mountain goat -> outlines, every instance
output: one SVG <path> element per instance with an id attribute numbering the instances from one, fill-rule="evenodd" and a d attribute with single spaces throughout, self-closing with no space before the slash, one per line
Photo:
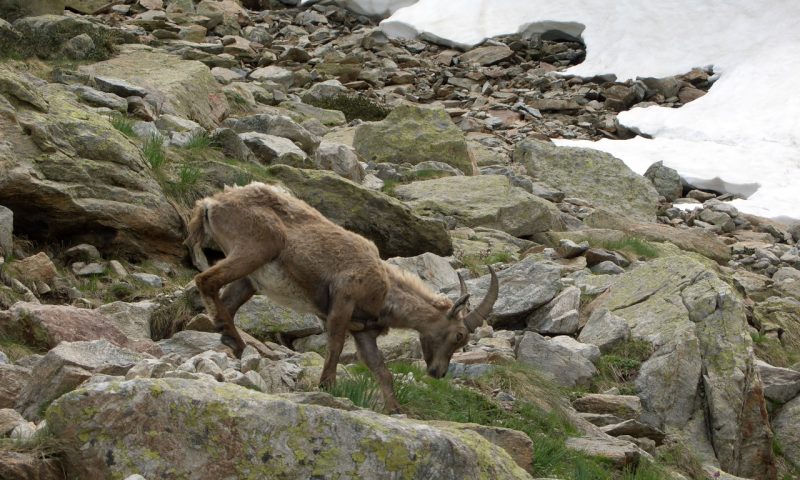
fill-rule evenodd
<path id="1" fill-rule="evenodd" d="M 328 351 L 320 380 L 322 387 L 335 384 L 337 364 L 348 332 L 353 335 L 359 355 L 377 379 L 388 411 L 399 411 L 399 405 L 393 394 L 391 373 L 385 365 L 376 340 L 390 328 L 406 328 L 418 331 L 428 374 L 438 379 L 446 375 L 452 354 L 466 344 L 470 333 L 480 326 L 491 311 L 498 294 L 498 281 L 492 270 L 489 291 L 478 307 L 468 312 L 466 286 L 461 282 L 461 297 L 455 302 L 432 291 L 416 276 L 381 260 L 376 246 L 370 241 L 333 223 L 316 210 L 280 187 L 257 182 L 243 187 L 233 187 L 197 202 L 189 224 L 186 245 L 194 247 L 212 240 L 224 251 L 225 258 L 195 277 L 198 289 L 226 344 L 239 356 L 246 345 L 235 328 L 233 318 L 238 308 L 257 292 L 267 295 L 273 301 L 298 312 L 315 314 L 325 322 L 328 336 Z M 220 296 L 220 288 L 228 286 Z"/>

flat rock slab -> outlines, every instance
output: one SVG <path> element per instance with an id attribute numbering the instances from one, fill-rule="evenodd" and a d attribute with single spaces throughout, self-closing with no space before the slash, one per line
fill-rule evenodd
<path id="1" fill-rule="evenodd" d="M 384 416 L 370 411 L 348 411 L 308 404 L 299 404 L 277 396 L 260 393 L 230 384 L 209 387 L 205 382 L 168 378 L 93 383 L 60 398 L 48 410 L 48 425 L 57 439 L 70 448 L 66 461 L 71 476 L 85 478 L 109 478 L 135 471 L 148 478 L 190 475 L 198 480 L 236 477 L 303 478 L 322 476 L 353 478 L 463 479 L 467 478 L 530 479 L 529 475 L 501 448 L 491 443 L 478 434 L 441 424 L 433 425 L 402 418 Z"/>
<path id="2" fill-rule="evenodd" d="M 514 154 L 514 161 L 525 165 L 529 175 L 552 187 L 561 190 L 569 197 L 577 197 L 590 202 L 594 207 L 603 207 L 622 216 L 641 222 L 654 222 L 658 198 L 658 194 L 651 182 L 642 176 L 635 173 L 620 160 L 607 153 L 589 149 L 569 147 L 558 147 L 549 143 L 533 141 L 524 141 L 517 144 Z"/>
<path id="3" fill-rule="evenodd" d="M 323 329 L 322 323 L 316 316 L 309 314 L 300 314 L 270 301 L 268 297 L 261 295 L 255 295 L 236 312 L 235 319 L 236 325 L 260 340 L 266 340 L 275 341 L 278 336 L 283 336 L 287 340 L 321 333 Z"/>
<path id="4" fill-rule="evenodd" d="M 553 204 L 510 184 L 507 177 L 500 175 L 483 175 L 479 176 L 458 176 L 415 182 L 395 187 L 395 195 L 407 204 L 419 215 L 431 217 L 453 217 L 461 226 L 472 227 L 485 227 L 503 231 L 514 236 L 525 236 L 553 229 L 559 224 L 559 213 Z"/>
<path id="5" fill-rule="evenodd" d="M 127 45 L 120 48 L 120 54 L 107 61 L 80 67 L 80 71 L 94 76 L 104 76 L 121 79 L 146 89 L 158 103 L 164 113 L 175 114 L 197 122 L 207 129 L 215 128 L 230 110 L 224 93 L 208 67 L 199 61 L 183 60 L 176 56 L 158 51 L 139 45 Z"/>
<path id="6" fill-rule="evenodd" d="M 623 419 L 636 419 L 641 414 L 642 410 L 641 401 L 638 396 L 630 395 L 587 394 L 573 401 L 572 404 L 575 409 L 580 412 L 586 412 L 598 414 L 612 414 Z"/>

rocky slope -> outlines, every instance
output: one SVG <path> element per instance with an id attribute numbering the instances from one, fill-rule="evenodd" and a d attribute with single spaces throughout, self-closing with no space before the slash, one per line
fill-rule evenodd
<path id="1" fill-rule="evenodd" d="M 40 1 L 6 3 L 0 10 L 0 360 L 0 478 L 483 478 L 792 478 L 800 473 L 800 227 L 740 214 L 721 193 L 697 190 L 659 163 L 639 177 L 613 156 L 591 150 L 555 147 L 547 138 L 628 138 L 636 134 L 617 124 L 616 113 L 647 102 L 677 108 L 703 95 L 714 81 L 701 69 L 676 77 L 619 83 L 610 77 L 564 78 L 557 70 L 582 61 L 584 47 L 573 39 L 498 37 L 464 53 L 425 41 L 389 42 L 372 20 L 327 3 L 299 9 L 271 0 Z M 392 366 L 407 416 L 382 416 L 371 381 L 357 365 L 354 345 L 346 345 L 335 395 L 316 390 L 326 343 L 322 323 L 255 297 L 236 315 L 249 346 L 238 360 L 211 330 L 191 277 L 219 257 L 212 244 L 188 253 L 182 245 L 187 213 L 194 200 L 227 186 L 255 180 L 281 183 L 334 221 L 373 240 L 388 261 L 417 274 L 436 290 L 456 297 L 460 272 L 473 296 L 482 298 L 489 286 L 486 264 L 497 269 L 501 292 L 490 320 L 452 360 L 449 379 L 438 382 L 422 377 L 420 344 L 414 332 L 393 331 L 378 342 Z"/>

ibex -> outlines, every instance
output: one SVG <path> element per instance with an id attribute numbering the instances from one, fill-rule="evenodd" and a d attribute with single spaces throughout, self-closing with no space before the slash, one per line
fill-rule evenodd
<path id="1" fill-rule="evenodd" d="M 243 187 L 233 187 L 197 202 L 188 226 L 189 234 L 185 243 L 191 248 L 214 240 L 226 257 L 195 277 L 196 284 L 225 344 L 239 356 L 246 345 L 234 326 L 234 314 L 257 290 L 274 301 L 295 311 L 315 314 L 325 322 L 328 336 L 328 350 L 320 380 L 321 387 L 335 384 L 337 364 L 348 332 L 352 334 L 360 357 L 372 372 L 380 386 L 386 410 L 399 411 L 400 407 L 393 393 L 392 376 L 377 345 L 377 337 L 392 328 L 408 328 L 418 331 L 428 374 L 438 379 L 446 375 L 453 352 L 467 344 L 469 334 L 482 324 L 491 311 L 498 294 L 498 281 L 492 270 L 489 291 L 478 307 L 468 312 L 468 294 L 461 280 L 461 297 L 455 302 L 432 291 L 416 276 L 381 260 L 377 247 L 370 241 L 333 223 L 312 207 L 280 187 L 258 183 L 252 183 Z M 228 285 L 220 297 L 220 288 Z"/>

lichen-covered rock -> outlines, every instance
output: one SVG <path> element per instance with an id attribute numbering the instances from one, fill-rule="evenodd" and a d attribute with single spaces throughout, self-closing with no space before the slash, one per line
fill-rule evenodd
<path id="1" fill-rule="evenodd" d="M 783 456 L 796 468 L 800 468 L 800 396 L 796 398 L 783 406 L 775 415 L 772 424 L 775 436 L 779 443 L 783 448 Z"/>
<path id="2" fill-rule="evenodd" d="M 5 19 L 12 22 L 19 18 L 29 16 L 52 15 L 60 15 L 64 13 L 65 4 L 65 0 L 4 0 L 0 6 L 0 20 Z"/>
<path id="3" fill-rule="evenodd" d="M 792 298 L 785 298 L 773 296 L 756 304 L 753 309 L 753 314 L 754 320 L 761 330 L 768 331 L 782 330 L 781 339 L 781 343 L 785 349 L 796 352 L 800 350 L 800 301 Z"/>
<path id="4" fill-rule="evenodd" d="M 559 293 L 561 286 L 558 280 L 560 276 L 560 267 L 552 262 L 542 261 L 530 256 L 508 268 L 497 272 L 499 285 L 498 298 L 487 321 L 495 328 L 505 328 L 522 324 L 532 311 L 550 301 Z M 487 294 L 490 282 L 490 275 L 486 274 L 478 278 L 465 281 L 470 297 L 481 300 Z M 444 291 L 453 299 L 460 297 L 460 285 L 454 285 Z"/>
<path id="5" fill-rule="evenodd" d="M 62 342 L 51 350 L 34 365 L 31 372 L 31 379 L 20 393 L 15 408 L 23 414 L 27 419 L 34 420 L 41 418 L 42 408 L 63 394 L 72 390 L 95 374 L 123 375 L 139 361 L 150 356 L 118 347 L 104 339 L 88 342 Z"/>
<path id="6" fill-rule="evenodd" d="M 534 332 L 527 331 L 519 342 L 516 349 L 517 360 L 521 363 L 537 370 L 546 378 L 557 384 L 568 388 L 587 387 L 591 379 L 597 372 L 592 362 L 582 356 L 562 347 Z"/>
<path id="7" fill-rule="evenodd" d="M 597 207 L 602 207 L 628 218 L 642 222 L 653 222 L 655 218 L 658 194 L 650 181 L 632 171 L 620 160 L 607 153 L 590 149 L 567 147 L 558 147 L 551 144 L 535 141 L 524 141 L 516 145 L 514 160 L 524 165 L 530 175 L 550 186 L 561 190 L 569 196 L 581 198 L 590 202 Z"/>
<path id="8" fill-rule="evenodd" d="M 153 354 L 160 354 L 160 350 L 150 338 L 139 335 L 130 338 L 112 322 L 98 311 L 61 305 L 49 305 L 18 302 L 6 312 L 0 312 L 0 331 L 23 339 L 27 344 L 46 349 L 52 348 L 62 342 L 74 342 L 104 339 L 115 345 Z"/>
<path id="9" fill-rule="evenodd" d="M 433 217 L 452 217 L 460 226 L 475 227 L 481 226 L 500 230 L 515 236 L 525 236 L 554 229 L 559 225 L 559 213 L 553 204 L 509 184 L 507 177 L 496 175 L 483 175 L 479 176 L 456 176 L 416 182 L 395 187 L 395 195 L 409 205 L 419 215 Z"/>
<path id="10" fill-rule="evenodd" d="M 632 338 L 647 340 L 655 349 L 651 358 L 642 364 L 636 387 L 644 408 L 642 420 L 661 430 L 685 437 L 699 456 L 718 461 L 723 469 L 738 475 L 773 479 L 775 467 L 771 446 L 771 437 L 762 383 L 755 367 L 751 339 L 749 335 L 744 305 L 734 290 L 703 264 L 684 256 L 677 255 L 656 259 L 625 274 L 603 295 L 588 306 L 589 312 L 602 307 L 628 322 Z M 698 421 L 709 425 L 710 438 L 700 433 Z"/>
<path id="11" fill-rule="evenodd" d="M 413 165 L 427 161 L 440 161 L 457 168 L 467 175 L 472 174 L 472 165 L 465 139 L 460 129 L 454 124 L 446 111 L 440 108 L 436 109 L 417 105 L 404 105 L 396 108 L 382 121 L 365 123 L 357 127 L 354 139 L 354 146 L 360 157 L 371 162 L 409 163 Z"/>
<path id="12" fill-rule="evenodd" d="M 274 341 L 280 336 L 286 341 L 293 339 L 321 333 L 323 330 L 321 321 L 315 316 L 310 314 L 300 314 L 274 303 L 267 297 L 260 295 L 255 295 L 246 303 L 240 307 L 235 316 L 235 322 L 238 327 L 243 329 L 258 339 Z"/>
<path id="13" fill-rule="evenodd" d="M 22 390 L 31 379 L 31 369 L 16 365 L 3 363 L 5 364 L 0 364 L 0 409 L 14 407 Z M 0 431 L 0 438 L 4 435 Z"/>
<path id="14" fill-rule="evenodd" d="M 106 478 L 138 472 L 147 478 L 191 476 L 199 480 L 225 478 L 310 478 L 315 476 L 344 478 L 453 479 L 473 478 L 526 479 L 530 477 L 503 449 L 492 444 L 476 433 L 439 424 L 435 426 L 402 418 L 389 417 L 368 411 L 348 411 L 308 404 L 299 404 L 277 396 L 260 393 L 229 384 L 210 387 L 208 383 L 171 378 L 167 379 L 140 379 L 90 384 L 57 400 L 47 411 L 47 423 L 56 438 L 70 447 L 65 462 L 68 473 L 75 477 Z"/>
<path id="15" fill-rule="evenodd" d="M 452 244 L 444 228 L 440 223 L 418 217 L 399 201 L 380 193 L 369 190 L 330 172 L 297 169 L 280 164 L 269 168 L 268 173 L 287 187 L 297 196 L 315 208 L 332 221 L 373 241 L 384 258 L 396 256 L 412 256 L 430 252 L 440 255 L 449 255 L 452 251 Z"/>
<path id="16" fill-rule="evenodd" d="M 459 282 L 458 275 L 447 259 L 431 253 L 428 252 L 414 257 L 394 257 L 387 260 L 387 262 L 394 265 L 411 272 L 418 276 L 435 291 L 439 291 L 446 287 L 454 285 Z"/>
<path id="17" fill-rule="evenodd" d="M 135 42 L 136 38 L 133 34 L 122 29 L 111 27 L 99 22 L 93 22 L 78 16 L 62 16 L 63 9 L 55 15 L 51 14 L 23 18 L 14 22 L 14 27 L 25 40 L 25 44 L 19 47 L 22 51 L 32 53 L 43 58 L 50 58 L 60 55 L 62 51 L 69 49 L 69 41 L 76 37 L 86 36 L 90 42 L 90 48 L 84 51 L 84 59 L 106 59 L 112 52 L 116 43 Z"/>
<path id="18" fill-rule="evenodd" d="M 0 451 L 0 478 L 16 479 L 57 480 L 61 480 L 65 479 L 62 467 L 59 460 L 55 458 L 46 458 L 39 453 L 29 452 L 24 453 L 23 452 L 5 451 Z"/>
<path id="19" fill-rule="evenodd" d="M 223 91 L 212 75 L 209 68 L 199 61 L 187 60 L 140 45 L 126 45 L 120 49 L 120 54 L 109 60 L 80 67 L 81 72 L 94 76 L 105 76 L 124 80 L 145 89 L 148 95 L 159 107 L 162 113 L 174 114 L 194 121 L 208 129 L 214 129 L 229 112 L 229 106 Z"/>
<path id="20" fill-rule="evenodd" d="M 132 303 L 118 301 L 103 305 L 93 311 L 103 316 L 126 336 L 130 339 L 151 340 L 151 332 L 150 323 L 153 313 L 157 310 L 159 306 L 156 302 L 146 300 Z"/>
<path id="21" fill-rule="evenodd" d="M 15 229 L 18 234 L 42 240 L 57 238 L 66 243 L 78 243 L 82 240 L 102 248 L 114 247 L 121 251 L 139 255 L 147 253 L 180 256 L 184 254 L 182 220 L 154 178 L 142 153 L 132 141 L 116 130 L 106 118 L 90 111 L 76 101 L 74 95 L 63 85 L 42 83 L 6 70 L 6 76 L 12 76 L 36 93 L 31 99 L 40 98 L 42 104 L 19 103 L 16 114 L 19 123 L 0 117 L 0 134 L 6 143 L 0 145 L 0 203 L 15 211 Z"/>

